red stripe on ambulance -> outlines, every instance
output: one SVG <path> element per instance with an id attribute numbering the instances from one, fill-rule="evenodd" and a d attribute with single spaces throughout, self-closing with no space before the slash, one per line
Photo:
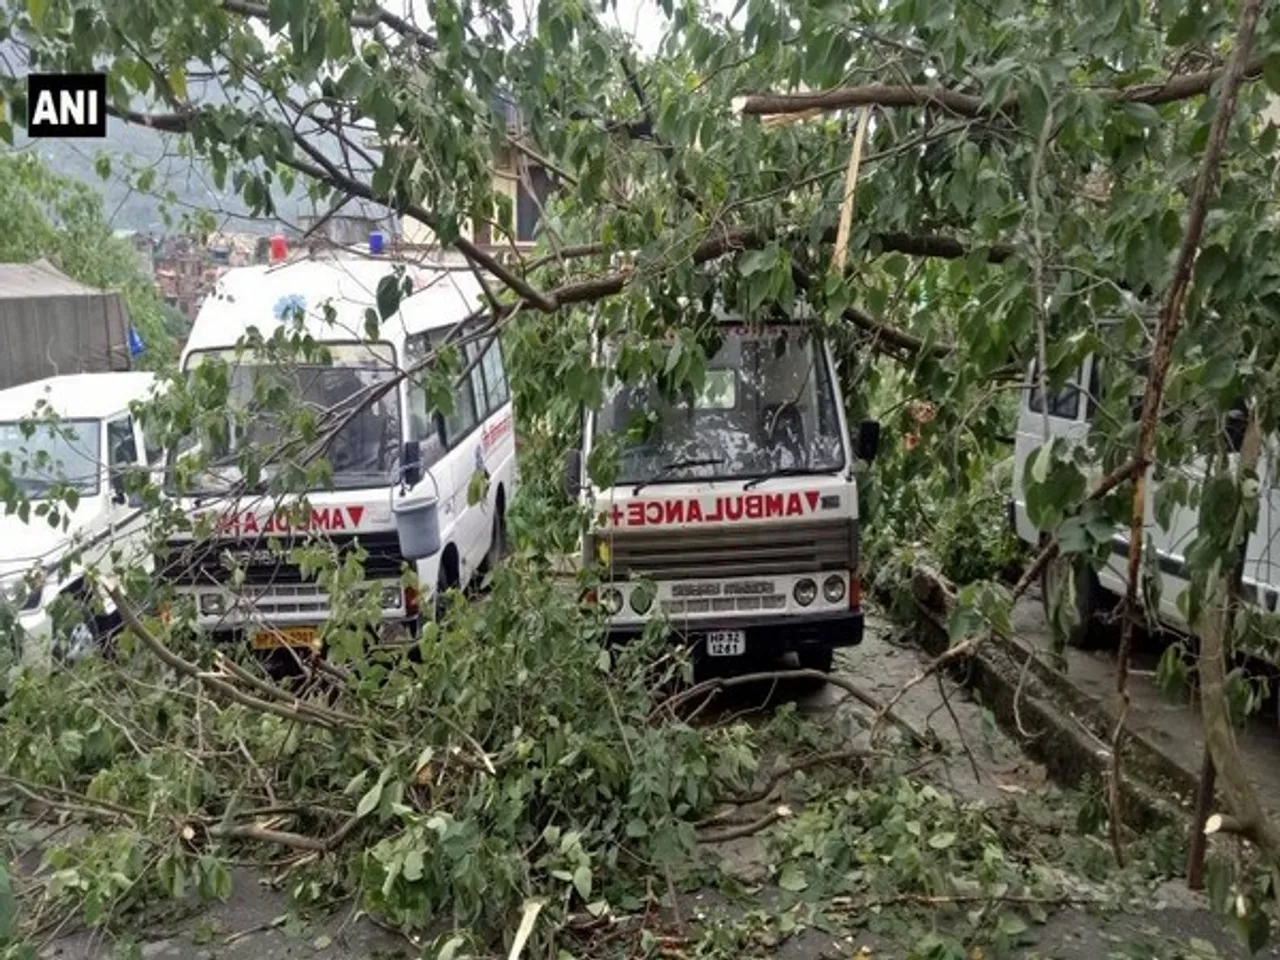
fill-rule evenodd
<path id="1" fill-rule="evenodd" d="M 486 428 L 482 432 L 482 444 L 484 449 L 489 449 L 504 436 L 511 432 L 513 422 L 511 416 L 507 416 L 502 420 Z"/>
<path id="2" fill-rule="evenodd" d="M 608 516 L 613 526 L 624 527 L 686 525 L 768 519 L 800 516 L 817 511 L 820 498 L 818 490 L 787 493 L 759 493 L 718 496 L 708 506 L 699 498 L 660 500 L 636 500 L 614 506 Z"/>

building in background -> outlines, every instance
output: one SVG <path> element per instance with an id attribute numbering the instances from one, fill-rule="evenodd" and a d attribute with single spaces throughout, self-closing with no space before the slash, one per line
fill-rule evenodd
<path id="1" fill-rule="evenodd" d="M 472 223 L 467 233 L 469 239 L 481 246 L 526 248 L 534 245 L 547 201 L 554 191 L 554 183 L 548 171 L 528 154 L 538 151 L 522 151 L 518 148 L 527 138 L 518 108 L 507 98 L 500 96 L 494 100 L 495 111 L 505 120 L 507 139 L 495 151 L 493 161 L 493 192 L 507 202 L 495 204 L 493 222 Z M 438 245 L 435 236 L 425 225 L 405 217 L 403 241 L 408 246 L 432 247 Z"/>

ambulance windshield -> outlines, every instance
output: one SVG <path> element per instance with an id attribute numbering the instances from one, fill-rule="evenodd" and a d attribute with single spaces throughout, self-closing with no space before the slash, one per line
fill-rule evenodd
<path id="1" fill-rule="evenodd" d="M 301 461 L 314 444 L 301 442 L 299 414 L 303 415 L 317 438 L 328 436 L 322 457 L 332 469 L 332 489 L 345 490 L 386 486 L 399 457 L 401 430 L 399 390 L 392 388 L 370 403 L 369 393 L 395 376 L 389 345 L 329 345 L 330 362 L 269 363 L 228 351 L 210 355 L 225 363 L 229 389 L 226 427 L 201 438 L 206 468 L 195 481 L 192 494 L 224 493 L 232 489 L 242 480 L 238 466 L 241 451 L 252 450 L 255 462 L 276 461 L 262 472 L 265 480 L 280 470 L 280 463 L 306 470 Z M 203 356 L 193 355 L 187 371 L 190 377 Z"/>
<path id="2" fill-rule="evenodd" d="M 624 384 L 617 381 L 608 387 L 595 421 L 596 440 L 612 434 L 621 447 L 617 484 L 672 483 L 717 479 L 743 480 L 781 473 L 832 473 L 844 468 L 846 460 L 833 381 L 821 342 L 810 330 L 797 326 L 770 325 L 761 328 L 725 327 L 721 347 L 708 362 L 705 379 L 696 396 L 667 399 L 652 379 Z M 618 350 L 606 348 L 605 364 L 613 368 Z"/>

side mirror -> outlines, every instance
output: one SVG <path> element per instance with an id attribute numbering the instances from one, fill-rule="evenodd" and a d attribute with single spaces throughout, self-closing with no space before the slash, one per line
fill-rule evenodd
<path id="1" fill-rule="evenodd" d="M 415 440 L 411 440 L 404 443 L 402 452 L 401 467 L 401 478 L 405 485 L 412 488 L 422 481 L 421 452 L 421 444 Z"/>
<path id="2" fill-rule="evenodd" d="M 112 502 L 118 505 L 122 505 L 126 504 L 128 500 L 125 489 L 125 480 L 124 476 L 121 472 L 113 470 L 110 475 L 110 486 L 112 494 Z"/>
<path id="3" fill-rule="evenodd" d="M 863 420 L 859 425 L 856 443 L 856 454 L 858 458 L 868 462 L 873 461 L 877 456 L 880 439 L 880 423 L 875 420 Z"/>
<path id="4" fill-rule="evenodd" d="M 1225 434 L 1229 451 L 1233 453 L 1239 453 L 1242 448 L 1249 417 L 1248 412 L 1240 405 L 1228 412 L 1225 419 Z"/>
<path id="5" fill-rule="evenodd" d="M 571 499 L 576 499 L 582 487 L 581 479 L 582 475 L 582 451 L 576 448 L 568 451 L 565 456 L 564 461 L 563 488 L 566 495 Z"/>

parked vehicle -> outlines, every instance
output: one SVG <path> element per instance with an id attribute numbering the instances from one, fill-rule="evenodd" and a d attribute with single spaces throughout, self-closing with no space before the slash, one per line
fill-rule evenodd
<path id="1" fill-rule="evenodd" d="M 0 514 L 0 639 L 9 635 L 27 665 L 48 664 L 51 659 L 78 659 L 118 627 L 118 615 L 109 599 L 97 614 L 84 577 L 90 568 L 106 574 L 149 559 L 145 546 L 145 518 L 140 500 L 126 492 L 125 476 L 130 469 L 158 470 L 163 464 L 163 452 L 145 433 L 130 410 L 152 398 L 156 379 L 147 372 L 67 374 L 0 390 L 0 457 L 30 507 L 26 519 L 16 513 Z M 53 505 L 66 523 L 50 524 L 38 508 Z"/>
<path id="2" fill-rule="evenodd" d="M 1185 557 L 1200 524 L 1198 503 L 1173 504 L 1164 524 L 1157 522 L 1155 508 L 1161 487 L 1170 480 L 1154 468 L 1147 473 L 1144 543 L 1153 545 L 1160 578 L 1159 623 L 1178 632 L 1189 632 L 1183 597 L 1190 585 Z M 1101 648 L 1118 642 L 1120 626 L 1107 616 L 1127 589 L 1129 530 L 1125 523 L 1115 527 L 1111 554 L 1100 570 L 1088 572 L 1075 582 L 1075 626 L 1062 632 L 1060 639 L 1075 648 Z M 1274 614 L 1280 587 L 1280 548 L 1272 547 L 1280 521 L 1280 501 L 1276 481 L 1276 443 L 1272 437 L 1259 464 L 1262 492 L 1259 521 L 1247 544 L 1242 583 L 1242 601 Z M 1100 399 L 1109 391 L 1109 379 L 1098 359 L 1090 355 L 1061 388 L 1049 390 L 1048 417 L 1050 435 L 1079 445 L 1085 442 Z M 1025 478 L 1028 465 L 1044 442 L 1045 408 L 1037 386 L 1024 389 L 1017 424 L 1013 490 L 1009 505 L 1009 522 L 1023 541 L 1038 546 L 1046 534 L 1034 526 L 1026 510 Z M 1045 570 L 1041 586 L 1049 622 L 1055 623 L 1050 607 L 1072 573 L 1072 558 L 1062 556 Z M 1175 476 L 1192 486 L 1203 481 L 1206 464 L 1201 460 L 1183 466 Z M 1237 450 L 1243 431 L 1231 428 L 1227 442 Z M 1130 410 L 1136 417 L 1141 397 L 1130 397 Z M 1034 365 L 1028 383 L 1036 381 Z"/>
<path id="3" fill-rule="evenodd" d="M 867 420 L 853 445 L 831 350 L 811 325 L 792 321 L 745 324 L 739 319 L 723 320 L 721 346 L 709 361 L 703 386 L 693 401 L 667 401 L 654 382 L 612 383 L 600 408 L 586 413 L 582 452 L 574 452 L 567 467 L 569 483 L 598 514 L 601 523 L 584 539 L 582 564 L 599 566 L 603 582 L 594 599 L 608 615 L 612 636 L 638 636 L 650 621 L 660 617 L 708 658 L 777 658 L 794 651 L 803 667 L 830 671 L 834 648 L 859 644 L 863 635 L 855 458 L 873 459 L 878 442 L 879 424 Z M 619 474 L 609 486 L 597 489 L 583 475 L 583 460 L 603 443 L 620 444 Z M 599 346 L 603 368 L 615 367 L 619 346 L 608 341 Z"/>
<path id="4" fill-rule="evenodd" d="M 293 546 L 320 541 L 335 548 L 341 558 L 363 547 L 365 587 L 377 593 L 385 632 L 413 632 L 448 589 L 465 587 L 504 551 L 506 509 L 517 489 L 513 410 L 499 341 L 472 324 L 461 331 L 471 369 L 453 394 L 453 413 L 434 411 L 419 378 L 408 378 L 369 403 L 370 394 L 422 359 L 479 306 L 482 289 L 469 270 L 402 265 L 415 288 L 372 341 L 365 336 L 366 312 L 374 303 L 378 284 L 397 264 L 381 257 L 338 254 L 228 270 L 199 311 L 180 361 L 188 375 L 212 361 L 226 362 L 233 410 L 252 408 L 255 385 L 283 377 L 298 405 L 340 424 L 324 454 L 333 468 L 330 487 L 304 491 L 310 514 L 299 517 L 298 496 L 274 499 L 246 488 L 235 465 L 240 451 L 250 446 L 265 454 L 282 441 L 279 420 L 267 411 L 240 424 L 229 411 L 226 442 L 216 449 L 195 436 L 173 458 L 201 453 L 202 471 L 190 488 L 173 492 L 195 519 L 209 518 L 211 534 L 174 537 L 161 564 L 163 575 L 195 609 L 197 629 L 217 640 L 244 642 L 261 651 L 284 647 L 322 649 L 332 609 L 330 592 L 288 555 Z M 438 545 L 430 555 L 406 555 L 398 531 L 395 504 L 424 487 L 432 498 Z M 267 340 L 294 324 L 300 315 L 301 330 L 329 353 L 328 359 L 274 361 L 262 351 L 237 352 L 235 344 L 254 330 Z M 475 504 L 468 497 L 477 473 L 487 478 L 487 489 Z M 405 586 L 405 568 L 415 572 L 423 592 Z"/>

